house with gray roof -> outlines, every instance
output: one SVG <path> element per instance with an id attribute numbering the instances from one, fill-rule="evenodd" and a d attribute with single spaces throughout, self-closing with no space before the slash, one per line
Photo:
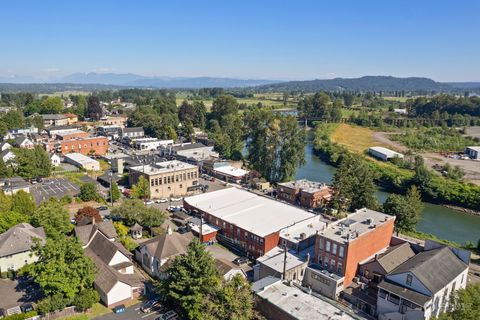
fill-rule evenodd
<path id="1" fill-rule="evenodd" d="M 112 222 L 109 220 L 97 223 L 88 219 L 79 222 L 75 229 L 75 234 L 78 238 L 82 244 L 84 248 L 87 246 L 97 233 L 100 233 L 105 236 L 108 240 L 113 242 L 118 236 Z"/>
<path id="2" fill-rule="evenodd" d="M 410 320 L 423 319 L 427 320 L 440 314 L 447 310 L 451 296 L 455 291 L 466 287 L 468 271 L 468 265 L 450 248 L 445 246 L 421 252 L 409 259 L 387 274 L 378 285 L 377 312 L 380 319 L 399 319 Z"/>
<path id="3" fill-rule="evenodd" d="M 131 258 L 132 254 L 124 248 L 122 244 L 115 241 L 116 234 L 110 221 L 97 224 L 92 224 L 78 227 L 74 230 L 77 236 L 84 245 L 85 254 L 93 260 L 98 270 L 94 282 L 94 286 L 100 296 L 101 300 L 106 306 L 110 307 L 127 302 L 141 295 L 144 291 L 143 279 L 139 275 L 135 274 L 134 267 Z"/>
<path id="4" fill-rule="evenodd" d="M 11 270 L 17 270 L 26 265 L 37 261 L 39 258 L 32 254 L 32 248 L 35 243 L 34 239 L 38 239 L 42 244 L 46 241 L 46 236 L 43 227 L 34 228 L 34 227 L 27 223 L 21 223 L 0 234 L 0 272 L 2 273 Z"/>
<path id="5" fill-rule="evenodd" d="M 191 238 L 185 235 L 172 231 L 169 226 L 166 233 L 155 237 L 143 243 L 136 251 L 136 260 L 139 261 L 143 269 L 153 276 L 162 279 L 167 277 L 165 271 L 172 259 L 178 255 L 186 253 L 187 247 L 191 240 Z"/>

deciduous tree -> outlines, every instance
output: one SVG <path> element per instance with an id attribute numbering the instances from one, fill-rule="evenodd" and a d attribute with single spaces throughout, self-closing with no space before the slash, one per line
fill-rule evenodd
<path id="1" fill-rule="evenodd" d="M 37 208 L 32 216 L 31 221 L 32 225 L 36 227 L 44 227 L 47 236 L 54 238 L 64 238 L 63 234 L 65 234 L 71 231 L 72 227 L 68 213 L 61 203 L 56 200 L 52 199 L 50 201 L 45 201 Z"/>
<path id="2" fill-rule="evenodd" d="M 94 208 L 90 206 L 86 206 L 80 209 L 79 209 L 75 215 L 75 220 L 78 224 L 83 218 L 87 218 L 91 221 L 95 220 L 95 222 L 102 222 L 103 220 L 98 209 Z"/>
<path id="3" fill-rule="evenodd" d="M 94 200 L 95 201 L 99 199 L 100 197 L 97 191 L 97 186 L 93 183 L 84 183 L 80 188 L 80 192 L 79 196 L 82 201 L 90 201 Z"/>
<path id="4" fill-rule="evenodd" d="M 144 176 L 140 176 L 136 184 L 134 184 L 131 190 L 131 193 L 132 197 L 133 197 L 146 200 L 150 197 L 150 186 L 148 181 Z"/>

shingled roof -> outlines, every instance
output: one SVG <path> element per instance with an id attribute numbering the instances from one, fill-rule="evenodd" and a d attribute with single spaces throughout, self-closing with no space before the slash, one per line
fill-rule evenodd
<path id="1" fill-rule="evenodd" d="M 34 228 L 34 227 L 27 223 L 21 223 L 11 228 L 5 232 L 0 235 L 0 257 L 2 257 L 19 253 L 31 250 L 33 243 L 33 238 L 38 238 L 44 244 L 46 237 L 43 227 Z"/>
<path id="2" fill-rule="evenodd" d="M 406 261 L 416 255 L 408 242 L 395 246 L 388 248 L 383 254 L 379 255 L 376 259 L 377 261 L 384 270 L 389 273 Z"/>
<path id="3" fill-rule="evenodd" d="M 449 247 L 442 247 L 440 248 L 421 252 L 416 255 L 402 264 L 391 273 L 388 275 L 392 275 L 410 272 L 431 292 L 434 294 L 443 288 L 465 270 L 468 266 L 453 253 Z"/>
<path id="4" fill-rule="evenodd" d="M 97 230 L 104 234 L 109 239 L 115 238 L 118 236 L 116 232 L 112 222 L 109 220 L 108 220 L 98 223 L 79 226 L 75 227 L 75 233 L 83 245 L 86 245 L 94 235 Z"/>
<path id="5" fill-rule="evenodd" d="M 174 232 L 170 234 L 168 232 L 164 234 L 153 238 L 143 243 L 141 247 L 145 247 L 150 254 L 151 255 L 160 260 L 169 258 L 186 252 L 188 244 L 190 243 L 190 239 L 185 236 L 178 233 Z"/>

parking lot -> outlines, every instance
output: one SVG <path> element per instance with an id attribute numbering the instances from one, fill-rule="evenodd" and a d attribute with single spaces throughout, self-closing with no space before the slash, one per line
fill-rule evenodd
<path id="1" fill-rule="evenodd" d="M 74 196 L 79 193 L 80 188 L 77 184 L 73 183 L 66 179 L 58 178 L 53 179 L 44 179 L 43 182 L 36 184 L 31 186 L 30 191 L 34 198 L 36 203 L 39 204 L 43 201 L 49 199 L 53 197 L 59 199 L 66 195 Z"/>

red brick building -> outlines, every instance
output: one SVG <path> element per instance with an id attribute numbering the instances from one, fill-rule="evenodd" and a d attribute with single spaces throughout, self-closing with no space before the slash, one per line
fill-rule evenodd
<path id="1" fill-rule="evenodd" d="M 290 238 L 300 239 L 302 233 L 305 240 L 315 236 L 316 230 L 308 225 L 325 225 L 324 221 L 319 223 L 319 217 L 301 209 L 243 190 L 235 188 L 230 188 L 189 197 L 184 199 L 184 208 L 202 216 L 206 223 L 218 229 L 216 236 L 217 240 L 236 247 L 242 250 L 248 255 L 257 258 L 279 245 L 283 230 L 290 229 L 286 236 Z M 305 226 L 304 228 L 297 228 L 296 225 Z"/>
<path id="2" fill-rule="evenodd" d="M 108 137 L 99 136 L 97 137 L 89 137 L 81 138 L 66 140 L 62 140 L 58 143 L 60 143 L 61 153 L 64 154 L 75 152 L 80 153 L 86 155 L 92 154 L 99 155 L 103 155 L 107 153 L 109 144 Z"/>
<path id="3" fill-rule="evenodd" d="M 291 182 L 279 183 L 277 187 L 277 196 L 278 198 L 293 204 L 297 204 L 309 208 L 316 208 L 324 206 L 331 199 L 332 191 L 330 187 L 323 183 L 311 181 L 304 179 L 300 180 L 292 181 Z"/>
<path id="4" fill-rule="evenodd" d="M 344 286 L 347 287 L 356 275 L 359 263 L 388 247 L 390 243 L 394 228 L 395 217 L 379 212 L 367 209 L 359 209 L 344 219 L 337 221 L 318 233 L 316 238 L 314 262 L 330 272 L 344 277 Z"/>

